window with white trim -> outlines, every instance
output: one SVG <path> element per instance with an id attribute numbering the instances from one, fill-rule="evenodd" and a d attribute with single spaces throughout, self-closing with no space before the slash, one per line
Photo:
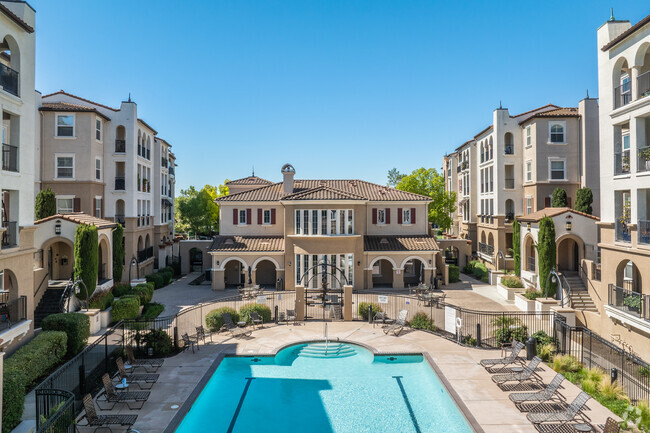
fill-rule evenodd
<path id="1" fill-rule="evenodd" d="M 247 214 L 246 209 L 240 209 L 239 212 L 239 219 L 238 224 L 241 225 L 247 224 L 246 216 Z"/>
<path id="2" fill-rule="evenodd" d="M 386 218 L 385 209 L 378 209 L 377 212 L 377 223 L 380 224 L 385 224 L 386 222 Z"/>
<path id="3" fill-rule="evenodd" d="M 411 209 L 404 209 L 402 210 L 403 214 L 402 219 L 402 224 L 411 224 Z"/>
<path id="4" fill-rule="evenodd" d="M 56 137 L 74 137 L 74 127 L 75 119 L 74 115 L 66 114 L 56 114 Z"/>
<path id="5" fill-rule="evenodd" d="M 549 159 L 549 180 L 566 180 L 566 160 L 562 159 Z"/>
<path id="6" fill-rule="evenodd" d="M 526 127 L 525 132 L 526 136 L 525 137 L 526 143 L 526 147 L 528 147 L 532 146 L 532 135 L 531 126 L 529 125 L 527 126 Z"/>
<path id="7" fill-rule="evenodd" d="M 525 178 L 527 182 L 533 181 L 532 180 L 532 162 L 531 160 L 527 160 L 525 166 Z"/>
<path id="8" fill-rule="evenodd" d="M 95 163 L 95 179 L 97 180 L 101 180 L 101 160 L 100 158 L 96 158 Z"/>
<path id="9" fill-rule="evenodd" d="M 72 197 L 60 197 L 62 198 L 57 197 L 56 200 L 57 209 L 57 213 L 61 214 L 73 212 L 74 208 L 74 198 Z"/>
<path id="10" fill-rule="evenodd" d="M 549 143 L 565 143 L 565 134 L 566 122 L 562 121 L 558 121 L 554 122 L 549 122 Z"/>
<path id="11" fill-rule="evenodd" d="M 95 132 L 96 140 L 98 141 L 102 141 L 102 120 L 98 117 L 96 117 L 95 122 Z"/>
<path id="12" fill-rule="evenodd" d="M 102 198 L 100 197 L 96 197 L 95 200 L 95 208 L 94 213 L 95 211 L 95 217 L 100 218 L 102 218 L 102 211 L 101 213 L 102 207 Z"/>
<path id="13" fill-rule="evenodd" d="M 56 179 L 74 179 L 74 155 L 55 155 L 56 173 Z"/>
<path id="14" fill-rule="evenodd" d="M 531 214 L 532 212 L 532 198 L 531 196 L 527 196 L 526 199 L 526 214 Z"/>
<path id="15" fill-rule="evenodd" d="M 271 211 L 270 209 L 267 209 L 263 210 L 263 224 L 271 224 Z"/>

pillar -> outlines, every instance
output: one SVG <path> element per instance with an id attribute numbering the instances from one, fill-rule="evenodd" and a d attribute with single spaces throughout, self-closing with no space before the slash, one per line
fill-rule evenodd
<path id="1" fill-rule="evenodd" d="M 255 285 L 257 280 L 256 277 L 256 269 L 252 269 L 254 270 L 251 270 L 251 283 L 246 285 L 250 286 L 254 286 Z M 248 281 L 248 275 L 247 277 L 247 283 Z"/>
<path id="2" fill-rule="evenodd" d="M 404 270 L 399 268 L 393 268 L 393 288 L 405 288 L 404 279 Z"/>
<path id="3" fill-rule="evenodd" d="M 353 321 L 352 314 L 353 314 L 352 309 L 352 300 L 353 286 L 349 285 L 344 285 L 343 288 L 344 293 L 343 296 L 343 317 L 344 321 Z"/>
<path id="4" fill-rule="evenodd" d="M 367 289 L 371 289 L 373 288 L 372 273 L 372 269 L 367 269 L 363 272 L 365 273 L 366 287 Z"/>
<path id="5" fill-rule="evenodd" d="M 296 297 L 295 300 L 296 320 L 300 321 L 304 321 L 305 315 L 305 289 L 304 285 L 296 285 L 295 288 Z"/>
<path id="6" fill-rule="evenodd" d="M 216 291 L 217 290 L 225 290 L 225 282 L 224 278 L 225 274 L 225 270 L 223 269 L 214 269 L 213 267 L 211 278 L 212 276 L 211 286 L 212 290 Z"/>

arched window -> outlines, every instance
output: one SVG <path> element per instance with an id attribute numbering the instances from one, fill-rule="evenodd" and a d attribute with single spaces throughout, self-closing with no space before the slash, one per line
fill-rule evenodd
<path id="1" fill-rule="evenodd" d="M 504 152 L 506 155 L 510 155 L 514 154 L 514 141 L 512 133 L 509 132 L 505 134 L 504 139 Z"/>
<path id="2" fill-rule="evenodd" d="M 16 41 L 10 36 L 6 36 L 0 45 L 0 68 L 2 68 L 2 84 L 3 90 L 8 92 L 16 96 L 19 96 L 19 83 L 20 61 L 20 53 Z"/>
<path id="3" fill-rule="evenodd" d="M 550 143 L 565 143 L 564 123 L 551 123 L 550 128 Z"/>

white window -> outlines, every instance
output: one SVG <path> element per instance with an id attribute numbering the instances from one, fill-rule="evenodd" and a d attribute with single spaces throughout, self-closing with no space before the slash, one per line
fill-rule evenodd
<path id="1" fill-rule="evenodd" d="M 101 213 L 102 207 L 102 198 L 100 197 L 96 197 L 95 200 L 95 208 L 94 213 L 95 211 L 95 217 L 100 218 L 102 218 L 102 211 Z"/>
<path id="2" fill-rule="evenodd" d="M 239 219 L 238 224 L 242 225 L 247 223 L 246 217 L 247 213 L 245 209 L 241 209 L 243 210 L 239 210 Z"/>
<path id="3" fill-rule="evenodd" d="M 96 117 L 95 122 L 96 131 L 95 132 L 97 142 L 102 140 L 102 121 L 100 118 Z"/>
<path id="4" fill-rule="evenodd" d="M 530 161 L 526 161 L 526 166 L 525 178 L 527 182 L 533 181 L 532 180 L 532 161 L 528 160 Z"/>
<path id="5" fill-rule="evenodd" d="M 527 126 L 525 130 L 526 136 L 526 147 L 530 147 L 532 144 L 532 138 L 531 125 Z"/>
<path id="6" fill-rule="evenodd" d="M 528 196 L 526 198 L 526 214 L 528 214 L 532 213 L 532 197 Z"/>
<path id="7" fill-rule="evenodd" d="M 56 137 L 74 137 L 74 122 L 75 118 L 74 115 L 70 115 L 56 114 Z"/>
<path id="8" fill-rule="evenodd" d="M 300 234 L 302 233 L 301 224 L 301 212 L 300 210 L 296 210 L 295 213 L 295 234 Z"/>
<path id="9" fill-rule="evenodd" d="M 63 214 L 64 213 L 69 213 L 73 212 L 74 208 L 74 198 L 72 197 L 60 197 L 62 198 L 57 197 L 56 200 L 57 209 L 57 213 Z"/>
<path id="10" fill-rule="evenodd" d="M 549 159 L 549 180 L 566 180 L 566 161 L 564 160 L 553 159 Z"/>
<path id="11" fill-rule="evenodd" d="M 549 143 L 565 143 L 565 128 L 566 122 L 549 122 Z"/>
<path id="12" fill-rule="evenodd" d="M 101 160 L 100 158 L 96 158 L 95 163 L 95 176 L 96 180 L 101 180 Z"/>
<path id="13" fill-rule="evenodd" d="M 409 209 L 403 209 L 402 223 L 405 224 L 411 224 L 411 210 Z"/>
<path id="14" fill-rule="evenodd" d="M 60 155 L 56 154 L 55 157 L 55 168 L 56 178 L 61 179 L 74 179 L 74 155 Z"/>
<path id="15" fill-rule="evenodd" d="M 263 224 L 271 224 L 271 210 L 270 210 L 266 209 L 268 210 L 263 210 Z"/>
<path id="16" fill-rule="evenodd" d="M 377 212 L 377 223 L 380 224 L 384 224 L 386 223 L 385 214 L 385 209 L 378 209 Z"/>

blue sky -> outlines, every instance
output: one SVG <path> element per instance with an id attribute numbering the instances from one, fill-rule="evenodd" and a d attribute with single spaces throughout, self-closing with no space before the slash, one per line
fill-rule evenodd
<path id="1" fill-rule="evenodd" d="M 138 104 L 139 114 L 172 144 L 178 160 L 177 189 L 192 185 L 219 184 L 226 178 L 235 179 L 249 175 L 254 165 L 256 175 L 275 181 L 281 180 L 280 167 L 288 161 L 295 166 L 298 178 L 358 178 L 385 184 L 389 168 L 407 172 L 422 166 L 440 168 L 442 156 L 488 125 L 500 101 L 515 114 L 548 103 L 574 107 L 587 93 L 597 96 L 596 29 L 608 19 L 611 5 L 617 18 L 636 22 L 650 12 L 642 1 L 556 1 L 528 2 L 293 0 L 142 1 L 30 0 L 37 13 L 37 42 L 36 87 L 45 94 L 61 89 L 115 107 L 130 94 Z"/>

